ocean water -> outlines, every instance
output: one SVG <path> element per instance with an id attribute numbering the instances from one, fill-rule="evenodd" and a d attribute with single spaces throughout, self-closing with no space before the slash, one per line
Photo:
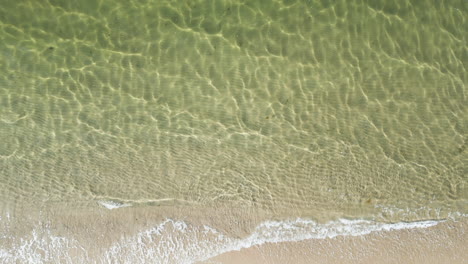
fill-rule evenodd
<path id="1" fill-rule="evenodd" d="M 97 259 L 103 262 L 134 262 L 137 256 L 169 256 L 153 260 L 157 263 L 190 263 L 221 252 L 267 241 L 281 241 L 358 234 L 391 228 L 423 227 L 447 219 L 465 218 L 468 211 L 468 155 L 466 148 L 468 137 L 467 67 L 468 59 L 468 4 L 465 0 L 441 1 L 318 1 L 203 0 L 65 1 L 5 0 L 0 7 L 0 213 L 4 234 L 0 244 L 0 256 L 8 263 L 18 261 L 48 263 L 60 258 L 75 262 L 74 255 L 88 261 L 89 253 L 63 253 L 65 248 L 77 250 L 83 246 L 71 237 L 57 235 L 45 227 L 49 220 L 47 216 L 30 220 L 30 228 L 21 235 L 10 226 L 26 215 L 55 207 L 73 210 L 125 210 L 131 207 L 143 207 L 152 210 L 161 206 L 192 208 L 256 208 L 274 215 L 275 219 L 259 223 L 249 236 L 242 238 L 227 237 L 212 227 L 194 227 L 182 219 L 168 219 L 127 239 L 141 242 L 143 234 L 154 236 L 166 228 L 172 229 L 170 236 L 160 235 L 160 240 L 175 236 L 184 237 L 193 245 L 182 254 L 155 242 L 152 247 L 139 247 L 137 243 L 115 241 Z M 293 235 L 283 230 L 295 230 Z"/>

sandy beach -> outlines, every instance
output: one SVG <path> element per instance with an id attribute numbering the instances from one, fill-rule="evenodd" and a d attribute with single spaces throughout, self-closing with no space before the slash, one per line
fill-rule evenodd
<path id="1" fill-rule="evenodd" d="M 411 228 L 411 223 L 386 224 L 382 227 L 370 225 L 363 229 L 358 222 L 337 227 L 332 225 L 318 224 L 311 229 L 304 229 L 295 235 L 291 235 L 286 224 L 281 228 L 262 229 L 266 223 L 285 223 L 290 220 L 270 222 L 274 216 L 259 209 L 249 208 L 200 208 L 196 210 L 189 207 L 160 206 L 150 207 L 128 207 L 111 210 L 96 206 L 93 210 L 72 210 L 54 208 L 44 209 L 36 214 L 30 213 L 19 218 L 19 213 L 14 217 L 19 220 L 14 222 L 2 221 L 2 234 L 0 258 L 9 263 L 20 260 L 33 259 L 38 263 L 61 260 L 65 263 L 131 263 L 137 261 L 144 263 L 198 263 L 202 264 L 269 263 L 467 263 L 466 243 L 468 236 L 466 230 L 468 223 L 463 217 L 461 221 L 448 220 L 443 222 L 429 221 L 426 228 L 421 223 L 414 225 L 422 228 Z M 301 237 L 315 237 L 319 238 L 301 240 Z M 367 232 L 367 228 L 382 231 Z M 285 242 L 269 243 L 278 239 Z M 357 235 L 364 232 L 369 234 Z"/>
<path id="2" fill-rule="evenodd" d="M 468 220 L 457 222 L 449 221 L 424 229 L 411 229 L 377 232 L 362 236 L 342 236 L 329 239 L 313 239 L 296 242 L 268 243 L 236 251 L 228 252 L 201 263 L 206 264 L 229 264 L 246 263 L 271 264 L 280 263 L 284 264 L 289 263 L 301 264 L 320 263 L 420 263 L 428 264 L 433 263 L 468 263 L 468 255 L 467 246 L 468 236 L 467 232 Z"/>

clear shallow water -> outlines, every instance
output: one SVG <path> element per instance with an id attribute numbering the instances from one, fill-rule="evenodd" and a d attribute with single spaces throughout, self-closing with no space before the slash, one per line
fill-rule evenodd
<path id="1" fill-rule="evenodd" d="M 64 204 L 74 207 L 134 205 L 189 204 L 195 208 L 209 206 L 258 207 L 266 210 L 282 212 L 280 216 L 302 216 L 326 222 L 342 217 L 372 219 L 389 222 L 441 219 L 467 212 L 467 72 L 467 4 L 463 1 L 422 1 L 410 4 L 405 1 L 299 1 L 156 1 L 104 1 L 63 2 L 59 1 L 7 1 L 0 9 L 0 203 L 4 214 L 25 208 Z"/>

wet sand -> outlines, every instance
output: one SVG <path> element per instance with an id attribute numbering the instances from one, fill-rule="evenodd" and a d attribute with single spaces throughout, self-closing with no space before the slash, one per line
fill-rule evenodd
<path id="1" fill-rule="evenodd" d="M 313 239 L 296 242 L 268 243 L 236 251 L 227 252 L 211 259 L 200 263 L 209 264 L 266 263 L 272 264 L 277 263 L 293 263 L 297 264 L 306 263 L 380 263 L 468 263 L 468 236 L 467 232 L 468 222 L 467 220 L 457 222 L 449 221 L 427 228 L 376 232 L 362 236 L 341 236 L 329 239 Z"/>

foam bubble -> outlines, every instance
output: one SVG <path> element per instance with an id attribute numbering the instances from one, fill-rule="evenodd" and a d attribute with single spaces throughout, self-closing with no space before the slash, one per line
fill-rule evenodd
<path id="1" fill-rule="evenodd" d="M 131 204 L 108 200 L 106 201 L 102 200 L 97 202 L 99 203 L 99 204 L 106 208 L 110 210 L 120 208 L 127 207 L 131 206 Z"/>

